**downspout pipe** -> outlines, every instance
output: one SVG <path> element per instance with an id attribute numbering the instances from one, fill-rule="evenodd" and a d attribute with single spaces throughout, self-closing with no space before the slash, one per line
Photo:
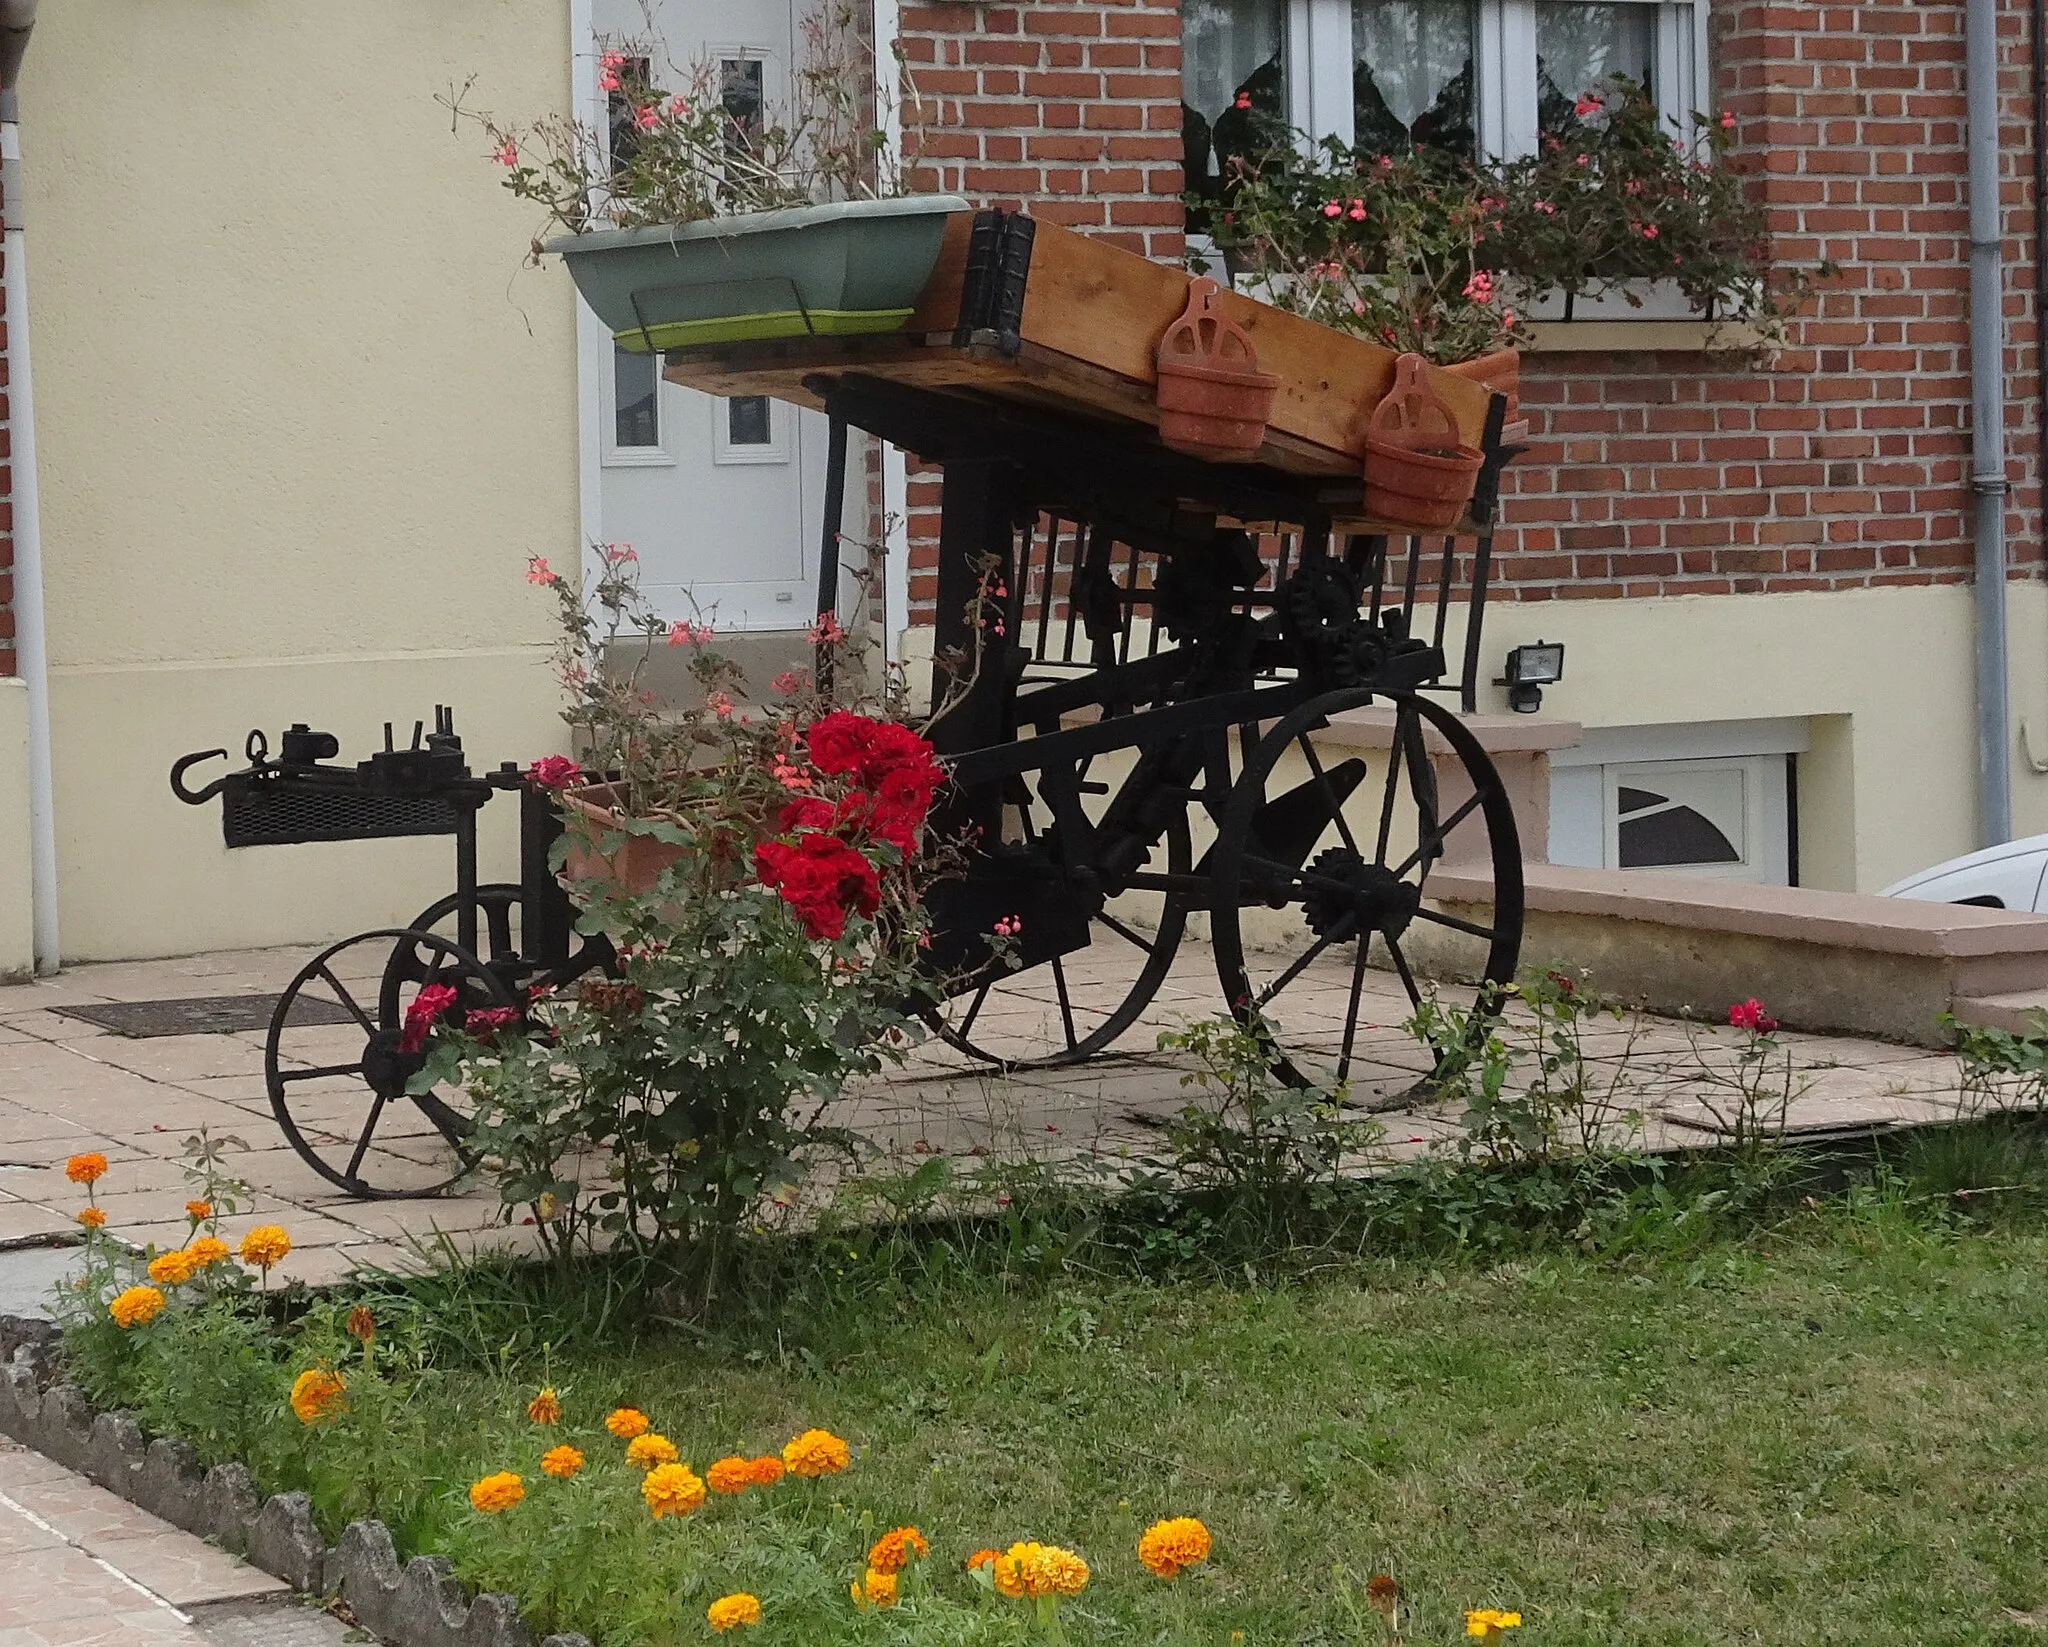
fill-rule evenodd
<path id="1" fill-rule="evenodd" d="M 1982 846 L 1998 844 L 2011 839 L 2010 710 L 2008 693 L 2005 510 L 2007 488 L 2006 463 L 1998 97 L 1997 0 L 1966 0 L 1965 32 L 1970 258 L 1970 332 L 1976 612 L 1976 687 L 1979 757 L 1979 827 Z"/>

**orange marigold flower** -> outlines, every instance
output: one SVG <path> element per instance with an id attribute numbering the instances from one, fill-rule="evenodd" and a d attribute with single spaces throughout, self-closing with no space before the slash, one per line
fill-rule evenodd
<path id="1" fill-rule="evenodd" d="M 658 1434 L 649 1432 L 635 1437 L 629 1444 L 626 1451 L 627 1461 L 645 1470 L 661 1465 L 675 1464 L 679 1458 L 679 1452 L 672 1442 Z"/>
<path id="2" fill-rule="evenodd" d="M 200 1267 L 198 1260 L 188 1251 L 174 1248 L 151 1259 L 147 1267 L 147 1272 L 151 1281 L 165 1285 L 178 1285 L 190 1280 Z"/>
<path id="3" fill-rule="evenodd" d="M 542 1388 L 527 1405 L 527 1415 L 530 1421 L 539 1426 L 552 1426 L 558 1424 L 562 1417 L 562 1408 L 556 1392 L 552 1386 Z"/>
<path id="4" fill-rule="evenodd" d="M 200 1268 L 207 1268 L 230 1258 L 230 1250 L 225 1242 L 211 1235 L 201 1235 L 190 1242 L 185 1250 L 194 1258 Z"/>
<path id="5" fill-rule="evenodd" d="M 983 1548 L 972 1553 L 966 1560 L 966 1567 L 970 1572 L 993 1564 L 1001 1558 L 1001 1552 L 991 1548 Z"/>
<path id="6" fill-rule="evenodd" d="M 720 1598 L 709 1605 L 706 1614 L 707 1620 L 714 1631 L 722 1632 L 759 1623 L 763 1614 L 759 1599 L 749 1593 L 737 1592 Z"/>
<path id="7" fill-rule="evenodd" d="M 605 1428 L 614 1436 L 623 1440 L 630 1440 L 646 1433 L 651 1427 L 650 1421 L 642 1411 L 628 1407 L 621 1407 L 608 1414 L 604 1421 Z"/>
<path id="8" fill-rule="evenodd" d="M 564 1444 L 550 1449 L 543 1454 L 540 1461 L 541 1467 L 546 1474 L 559 1479 L 570 1479 L 584 1467 L 586 1461 L 584 1455 L 575 1447 Z"/>
<path id="9" fill-rule="evenodd" d="M 291 1408 L 302 1424 L 313 1426 L 337 1419 L 346 1409 L 346 1383 L 339 1374 L 329 1369 L 314 1368 L 301 1372 L 294 1382 L 289 1398 Z"/>
<path id="10" fill-rule="evenodd" d="M 701 1506 L 706 1496 L 706 1485 L 685 1463 L 671 1462 L 658 1465 L 649 1471 L 642 1483 L 642 1495 L 655 1519 L 659 1519 L 666 1515 L 684 1515 Z"/>
<path id="11" fill-rule="evenodd" d="M 523 1479 L 514 1472 L 497 1472 L 479 1479 L 469 1490 L 469 1499 L 474 1509 L 481 1513 L 492 1514 L 501 1512 L 520 1502 L 524 1496 Z"/>
<path id="12" fill-rule="evenodd" d="M 278 1225 L 260 1225 L 250 1230 L 243 1238 L 239 1248 L 239 1255 L 243 1262 L 260 1270 L 266 1271 L 284 1258 L 292 1249 L 288 1233 Z"/>
<path id="13" fill-rule="evenodd" d="M 184 1206 L 189 1218 L 196 1222 L 203 1222 L 214 1217 L 214 1208 L 211 1202 L 205 1199 L 195 1199 L 187 1202 Z"/>
<path id="14" fill-rule="evenodd" d="M 754 1485 L 773 1486 L 780 1482 L 786 1473 L 786 1466 L 780 1457 L 773 1455 L 763 1455 L 752 1460 L 749 1467 Z"/>
<path id="15" fill-rule="evenodd" d="M 1495 1641 L 1504 1631 L 1521 1627 L 1521 1616 L 1518 1611 L 1505 1611 L 1494 1609 L 1476 1609 L 1465 1612 L 1466 1636 L 1488 1642 Z"/>
<path id="16" fill-rule="evenodd" d="M 65 1165 L 65 1176 L 72 1182 L 84 1185 L 92 1185 L 109 1170 L 107 1158 L 102 1152 L 93 1151 L 74 1155 L 68 1158 Z"/>
<path id="17" fill-rule="evenodd" d="M 850 1449 L 844 1440 L 825 1430 L 810 1429 L 795 1437 L 783 1447 L 782 1458 L 789 1471 L 799 1477 L 816 1478 L 846 1470 L 850 1462 Z"/>
<path id="18" fill-rule="evenodd" d="M 1148 1571 L 1161 1578 L 1172 1579 L 1184 1569 L 1206 1560 L 1210 1553 L 1212 1540 L 1208 1529 L 1198 1518 L 1176 1517 L 1156 1522 L 1141 1536 L 1138 1547 L 1139 1559 Z"/>
<path id="19" fill-rule="evenodd" d="M 107 1216 L 104 1209 L 94 1206 L 88 1206 L 78 1212 L 75 1216 L 78 1223 L 86 1228 L 96 1230 L 105 1226 Z"/>
<path id="20" fill-rule="evenodd" d="M 1064 1548 L 1031 1542 L 1017 1542 L 993 1563 L 994 1586 L 1005 1596 L 1034 1598 L 1078 1594 L 1086 1585 L 1091 1575 L 1086 1563 L 1077 1554 Z"/>
<path id="21" fill-rule="evenodd" d="M 872 1571 L 884 1574 L 900 1573 L 912 1559 L 923 1557 L 929 1553 L 929 1543 L 915 1526 L 904 1526 L 889 1531 L 876 1541 L 869 1551 L 867 1565 Z"/>
<path id="22" fill-rule="evenodd" d="M 164 1308 L 165 1295 L 154 1286 L 138 1285 L 129 1287 L 111 1300 L 109 1306 L 110 1314 L 120 1328 L 127 1329 L 150 1322 Z"/>
<path id="23" fill-rule="evenodd" d="M 706 1471 L 706 1480 L 710 1491 L 730 1495 L 741 1493 L 755 1482 L 752 1464 L 744 1458 L 737 1456 L 728 1456 L 713 1462 Z"/>
<path id="24" fill-rule="evenodd" d="M 899 1579 L 897 1575 L 870 1569 L 864 1573 L 863 1578 L 850 1586 L 850 1595 L 857 1607 L 887 1608 L 896 1605 L 899 1593 Z"/>

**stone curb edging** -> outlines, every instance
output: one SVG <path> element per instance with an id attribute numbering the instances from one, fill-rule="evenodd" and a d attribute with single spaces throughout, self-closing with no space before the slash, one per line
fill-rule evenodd
<path id="1" fill-rule="evenodd" d="M 446 1557 L 420 1556 L 400 1567 L 391 1533 L 379 1520 L 353 1521 L 330 1549 L 313 1522 L 309 1497 L 295 1490 L 261 1501 L 245 1466 L 233 1462 L 202 1471 L 187 1444 L 167 1437 L 148 1441 L 133 1414 L 95 1412 L 76 1386 L 56 1381 L 57 1328 L 45 1321 L 0 1315 L 0 1431 L 185 1531 L 209 1539 L 304 1593 L 339 1594 L 366 1630 L 405 1647 L 536 1647 L 515 1597 L 489 1592 L 468 1600 Z M 556 1634 L 539 1641 L 538 1647 L 592 1647 L 581 1634 Z"/>

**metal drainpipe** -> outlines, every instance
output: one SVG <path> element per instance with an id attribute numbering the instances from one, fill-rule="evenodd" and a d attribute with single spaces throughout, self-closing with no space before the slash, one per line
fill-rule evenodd
<path id="1" fill-rule="evenodd" d="M 35 18 L 36 0 L 0 0 L 0 213 L 4 213 L 4 234 L 0 234 L 0 257 L 4 257 L 4 316 L 6 324 L 13 523 L 13 606 L 16 628 L 16 659 L 29 699 L 29 787 L 32 938 L 36 971 L 53 973 L 60 964 L 57 869 L 44 598 L 38 499 L 20 146 L 16 84 Z"/>
<path id="2" fill-rule="evenodd" d="M 1976 664 L 1981 844 L 1989 846 L 2011 839 L 2010 741 L 2006 637 L 2005 452 L 1996 13 L 1998 0 L 1966 0 L 1966 45 L 1970 259 L 1970 342 L 1972 389 L 1972 488 L 1975 496 Z"/>

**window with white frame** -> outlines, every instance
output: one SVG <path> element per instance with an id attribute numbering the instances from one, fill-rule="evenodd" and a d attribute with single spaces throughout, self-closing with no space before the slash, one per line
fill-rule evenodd
<path id="1" fill-rule="evenodd" d="M 1253 117 L 1264 112 L 1315 138 L 1333 136 L 1370 153 L 1428 146 L 1507 160 L 1534 152 L 1546 137 L 1566 141 L 1585 123 L 1602 117 L 1586 98 L 1621 75 L 1646 86 L 1677 131 L 1690 130 L 1690 112 L 1706 107 L 1706 0 L 1186 0 L 1183 10 L 1184 125 L 1190 186 L 1197 194 L 1214 192 L 1233 153 L 1244 152 Z"/>

